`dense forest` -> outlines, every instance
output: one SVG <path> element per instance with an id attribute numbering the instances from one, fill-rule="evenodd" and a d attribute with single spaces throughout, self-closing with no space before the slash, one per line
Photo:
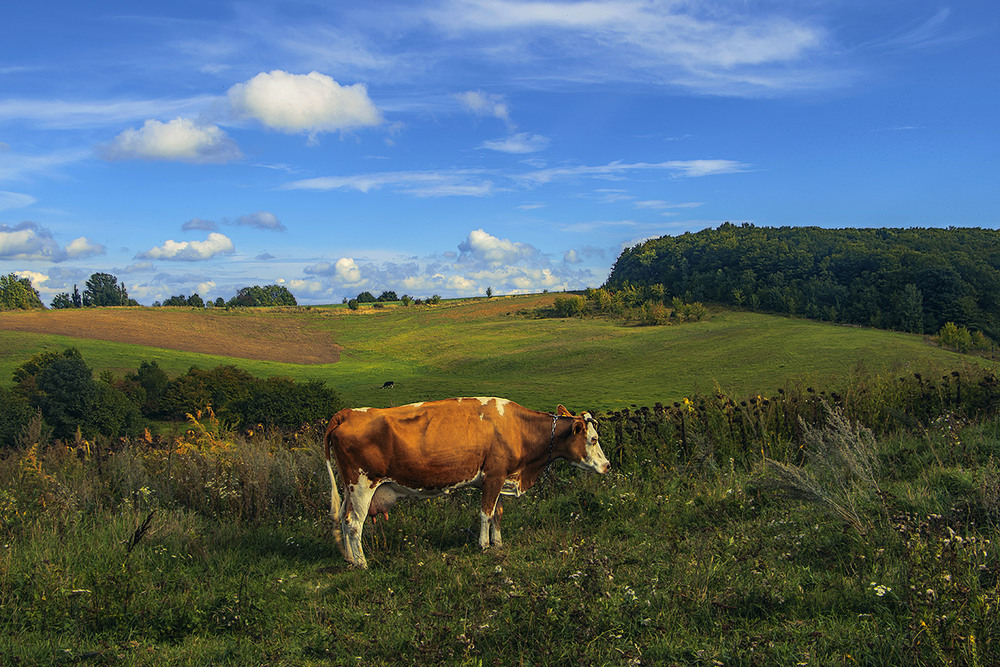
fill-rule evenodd
<path id="1" fill-rule="evenodd" d="M 687 301 L 707 301 L 766 311 L 917 333 L 937 333 L 947 321 L 983 333 L 995 340 L 1000 332 L 1000 232 L 982 228 L 826 229 L 815 227 L 762 227 L 725 223 L 716 229 L 652 239 L 625 250 L 617 260 L 604 287 L 614 290 L 662 284 L 668 298 L 675 295 Z"/>

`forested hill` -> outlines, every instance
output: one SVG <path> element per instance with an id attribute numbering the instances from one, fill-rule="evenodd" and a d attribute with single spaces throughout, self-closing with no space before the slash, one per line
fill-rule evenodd
<path id="1" fill-rule="evenodd" d="M 830 321 L 845 322 L 918 333 L 936 333 L 946 321 L 982 332 L 996 340 L 1000 331 L 1000 231 L 979 228 L 829 229 L 814 227 L 763 227 L 726 223 L 715 229 L 653 239 L 625 250 L 616 262 L 605 286 L 612 289 L 662 284 L 668 296 L 678 296 L 688 301 L 703 300 Z"/>

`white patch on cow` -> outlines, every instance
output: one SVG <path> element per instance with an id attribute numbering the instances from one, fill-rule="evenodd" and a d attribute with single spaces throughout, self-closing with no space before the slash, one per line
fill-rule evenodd
<path id="1" fill-rule="evenodd" d="M 405 406 L 404 407 L 414 408 L 415 409 L 419 408 L 424 405 L 424 402 L 415 402 L 417 403 L 412 403 Z"/>
<path id="2" fill-rule="evenodd" d="M 364 413 L 371 409 L 370 407 L 362 407 L 360 408 L 354 408 L 353 411 L 356 412 Z"/>
<path id="3" fill-rule="evenodd" d="M 478 400 L 482 406 L 485 406 L 492 402 L 493 402 L 497 411 L 500 416 L 503 416 L 505 411 L 506 405 L 511 402 L 507 399 L 492 397 L 477 397 L 473 400 Z"/>

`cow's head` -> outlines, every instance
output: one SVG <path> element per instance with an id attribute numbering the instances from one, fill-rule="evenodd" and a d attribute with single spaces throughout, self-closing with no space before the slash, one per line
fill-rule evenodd
<path id="1" fill-rule="evenodd" d="M 569 417 L 573 419 L 571 430 L 567 444 L 565 459 L 574 466 L 604 474 L 610 470 L 610 465 L 600 445 L 597 429 L 597 423 L 589 412 L 583 412 L 577 416 L 572 415 L 562 404 L 557 407 L 557 415 L 561 417 Z"/>

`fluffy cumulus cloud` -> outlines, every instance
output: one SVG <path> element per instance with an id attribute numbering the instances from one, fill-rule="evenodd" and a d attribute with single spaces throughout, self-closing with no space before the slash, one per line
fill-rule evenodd
<path id="1" fill-rule="evenodd" d="M 329 131 L 346 130 L 377 125 L 382 122 L 381 114 L 369 95 L 365 84 L 342 85 L 327 75 L 315 72 L 304 75 L 292 74 L 279 69 L 266 73 L 261 73 L 247 81 L 233 86 L 228 92 L 229 104 L 239 116 L 255 119 L 268 127 L 287 133 L 304 133 L 313 134 Z"/>
<path id="2" fill-rule="evenodd" d="M 84 258 L 92 256 L 105 254 L 106 250 L 102 244 L 95 243 L 85 237 L 80 237 L 67 244 L 65 251 L 68 259 Z"/>
<path id="3" fill-rule="evenodd" d="M 140 129 L 126 129 L 102 149 L 103 157 L 110 160 L 125 160 L 134 159 L 176 161 L 192 163 L 224 163 L 240 158 L 241 152 L 235 143 L 225 132 L 215 125 L 201 125 L 188 118 L 176 118 L 165 123 L 152 119 L 146 121 Z"/>
<path id="4" fill-rule="evenodd" d="M 196 261 L 207 260 L 222 254 L 232 254 L 236 251 L 232 240 L 220 233 L 211 232 L 205 241 L 188 241 L 178 242 L 170 239 L 162 245 L 137 254 L 135 258 L 157 260 L 182 261 Z"/>
<path id="5" fill-rule="evenodd" d="M 70 242 L 68 246 L 62 248 L 49 231 L 37 223 L 29 221 L 24 221 L 13 226 L 0 224 L 0 259 L 61 262 L 66 260 L 105 254 L 104 246 L 94 243 L 85 237 L 78 238 Z"/>
<path id="6" fill-rule="evenodd" d="M 459 244 L 460 255 L 459 261 L 482 263 L 494 267 L 503 264 L 514 264 L 523 260 L 537 256 L 540 252 L 531 245 L 498 238 L 481 229 L 470 232 L 465 240 Z"/>
<path id="7" fill-rule="evenodd" d="M 496 237 L 481 228 L 469 232 L 457 246 L 457 251 L 447 251 L 419 258 L 408 258 L 404 262 L 358 260 L 348 257 L 316 263 L 305 268 L 306 278 L 298 283 L 305 292 L 295 296 L 316 302 L 340 301 L 366 290 L 376 294 L 383 290 L 391 290 L 419 297 L 428 297 L 436 293 L 446 298 L 485 294 L 487 288 L 492 288 L 494 295 L 578 289 L 600 284 L 606 276 L 606 266 L 596 268 L 587 264 L 585 259 L 593 254 L 587 248 L 565 252 L 552 258 L 530 244 Z"/>

